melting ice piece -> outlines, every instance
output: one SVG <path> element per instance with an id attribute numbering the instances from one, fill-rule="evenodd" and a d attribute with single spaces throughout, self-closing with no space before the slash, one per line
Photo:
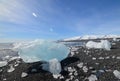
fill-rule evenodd
<path id="1" fill-rule="evenodd" d="M 42 69 L 43 69 L 52 73 L 54 77 L 57 76 L 55 77 L 59 76 L 59 74 L 61 71 L 61 65 L 59 61 L 55 58 L 51 60 L 47 63 L 46 64 L 42 64 Z"/>
<path id="2" fill-rule="evenodd" d="M 65 58 L 65 56 L 66 58 L 69 52 L 69 49 L 64 45 L 60 43 L 56 43 L 52 41 L 38 40 L 36 40 L 34 41 L 29 42 L 15 43 L 13 49 L 19 51 L 19 54 L 22 59 L 26 62 L 34 62 L 44 60 L 44 61 L 48 61 L 55 58 L 59 60 L 59 61 Z"/>

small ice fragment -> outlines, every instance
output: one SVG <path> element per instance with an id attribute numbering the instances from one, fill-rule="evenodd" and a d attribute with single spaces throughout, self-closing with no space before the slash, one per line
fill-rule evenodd
<path id="1" fill-rule="evenodd" d="M 105 57 L 100 57 L 97 59 L 103 60 L 104 58 Z"/>
<path id="2" fill-rule="evenodd" d="M 16 67 L 20 64 L 16 64 L 14 66 Z"/>
<path id="3" fill-rule="evenodd" d="M 14 65 L 11 65 L 7 72 L 12 72 L 16 69 L 12 66 Z"/>
<path id="4" fill-rule="evenodd" d="M 37 72 L 37 69 L 32 69 L 31 72 Z"/>
<path id="5" fill-rule="evenodd" d="M 83 66 L 83 62 L 82 62 L 78 64 L 77 63 L 77 67 L 82 68 Z"/>
<path id="6" fill-rule="evenodd" d="M 88 78 L 89 81 L 97 81 L 98 80 L 96 76 L 96 75 L 91 74 Z"/>
<path id="7" fill-rule="evenodd" d="M 69 67 L 68 66 L 68 71 L 71 72 L 71 73 L 75 71 L 75 68 Z"/>
<path id="8" fill-rule="evenodd" d="M 94 63 L 97 65 L 99 65 L 99 63 Z"/>
<path id="9" fill-rule="evenodd" d="M 120 59 L 120 56 L 119 56 L 117 57 L 116 58 L 116 59 Z"/>
<path id="10" fill-rule="evenodd" d="M 115 57 L 116 56 L 112 56 L 113 60 Z"/>
<path id="11" fill-rule="evenodd" d="M 4 81 L 8 79 L 4 78 L 3 81 L 4 79 Z"/>
<path id="12" fill-rule="evenodd" d="M 66 79 L 65 81 L 70 81 L 70 79 Z"/>
<path id="13" fill-rule="evenodd" d="M 74 74 L 76 77 L 78 75 L 77 71 L 75 71 Z"/>
<path id="14" fill-rule="evenodd" d="M 88 72 L 88 68 L 85 66 L 83 66 L 83 70 L 85 73 Z"/>
<path id="15" fill-rule="evenodd" d="M 120 79 L 120 72 L 118 70 L 114 70 L 113 73 L 116 78 Z"/>
<path id="16" fill-rule="evenodd" d="M 53 77 L 56 79 L 62 75 L 59 74 L 53 74 Z"/>
<path id="17" fill-rule="evenodd" d="M 117 41 L 117 37 L 116 39 L 114 36 L 113 41 Z"/>
<path id="18" fill-rule="evenodd" d="M 22 72 L 21 77 L 23 78 L 27 76 L 28 76 L 28 74 L 24 72 Z"/>
<path id="19" fill-rule="evenodd" d="M 0 69 L 0 73 L 1 72 L 4 70 Z"/>
<path id="20" fill-rule="evenodd" d="M 93 56 L 92 60 L 96 60 L 95 56 L 94 58 Z"/>
<path id="21" fill-rule="evenodd" d="M 99 72 L 104 73 L 106 71 L 102 70 L 99 70 Z"/>
<path id="22" fill-rule="evenodd" d="M 80 81 L 77 79 L 73 80 L 76 81 Z"/>
<path id="23" fill-rule="evenodd" d="M 63 77 L 61 74 L 60 79 L 64 79 L 64 75 Z"/>
<path id="24" fill-rule="evenodd" d="M 106 59 L 109 59 L 111 57 L 107 56 Z"/>
<path id="25" fill-rule="evenodd" d="M 75 53 L 71 51 L 71 56 L 75 55 L 73 54 Z"/>
<path id="26" fill-rule="evenodd" d="M 74 75 L 70 76 L 70 80 L 73 80 L 74 76 L 72 76 Z"/>

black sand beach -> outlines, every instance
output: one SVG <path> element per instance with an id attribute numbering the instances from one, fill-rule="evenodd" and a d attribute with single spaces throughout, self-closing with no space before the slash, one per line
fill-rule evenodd
<path id="1" fill-rule="evenodd" d="M 45 62 L 28 63 L 25 63 L 21 60 L 23 59 L 17 59 L 9 62 L 8 65 L 0 68 L 0 81 L 89 81 L 88 78 L 89 76 L 94 75 L 98 78 L 97 79 L 96 81 L 120 81 L 119 79 L 114 76 L 113 71 L 116 70 L 120 71 L 120 42 L 113 42 L 113 43 L 112 47 L 110 51 L 108 51 L 101 49 L 88 49 L 84 47 L 77 47 L 71 50 L 71 52 L 68 56 L 68 57 L 61 61 L 61 64 L 63 69 L 61 73 L 61 76 L 57 79 L 53 78 L 52 74 L 49 72 L 42 70 L 40 65 Z M 8 72 L 8 68 L 9 69 L 11 65 L 15 68 L 15 70 L 11 72 Z M 28 74 L 26 77 L 21 77 L 22 72 L 24 72 Z M 32 70 L 35 69 L 34 71 Z"/>

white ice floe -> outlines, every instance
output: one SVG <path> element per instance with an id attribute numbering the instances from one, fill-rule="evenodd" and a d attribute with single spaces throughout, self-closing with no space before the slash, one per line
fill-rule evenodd
<path id="1" fill-rule="evenodd" d="M 82 68 L 83 66 L 83 62 L 82 62 L 78 64 L 77 63 L 77 67 Z"/>
<path id="2" fill-rule="evenodd" d="M 64 59 L 69 54 L 70 50 L 64 45 L 60 43 L 57 43 L 53 41 L 41 40 L 37 39 L 39 40 L 29 41 L 31 42 L 25 42 L 15 43 L 13 49 L 13 50 L 17 50 L 19 53 L 18 52 L 19 56 L 24 60 L 22 61 L 29 62 L 34 62 L 44 60 L 44 61 L 48 61 L 52 59 L 57 58 L 59 61 Z"/>
<path id="3" fill-rule="evenodd" d="M 101 42 L 88 41 L 86 44 L 86 47 L 89 48 L 94 48 L 101 49 L 110 50 L 111 48 L 111 43 L 107 40 L 101 40 Z"/>
<path id="4" fill-rule="evenodd" d="M 0 67 L 6 66 L 8 63 L 7 61 L 0 61 Z"/>
<path id="5" fill-rule="evenodd" d="M 15 69 L 12 64 L 9 69 L 8 68 L 7 72 L 13 72 Z"/>
<path id="6" fill-rule="evenodd" d="M 116 70 L 114 70 L 113 73 L 116 78 L 120 79 L 120 71 Z"/>
<path id="7" fill-rule="evenodd" d="M 29 75 L 25 72 L 22 72 L 21 77 L 23 78 Z"/>
<path id="8" fill-rule="evenodd" d="M 89 81 L 97 81 L 98 80 L 96 76 L 96 75 L 91 74 L 88 78 Z"/>

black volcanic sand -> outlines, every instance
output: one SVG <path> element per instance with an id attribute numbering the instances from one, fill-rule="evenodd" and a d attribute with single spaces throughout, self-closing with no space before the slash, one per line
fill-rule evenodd
<path id="1" fill-rule="evenodd" d="M 114 70 L 116 70 L 120 71 L 120 42 L 115 42 L 115 45 L 113 45 L 110 51 L 108 51 L 100 49 L 88 49 L 84 47 L 78 47 L 78 50 L 76 51 L 74 51 L 74 55 L 70 53 L 67 58 L 61 61 L 61 64 L 63 69 L 61 73 L 62 77 L 63 76 L 65 77 L 62 79 L 58 78 L 58 79 L 53 78 L 52 74 L 49 72 L 42 70 L 41 64 L 45 62 L 28 63 L 25 63 L 20 59 L 9 62 L 8 65 L 1 68 L 0 69 L 1 70 L 0 73 L 0 81 L 88 81 L 87 78 L 88 77 L 92 74 L 96 75 L 98 79 L 97 81 L 120 81 L 120 80 L 115 77 L 113 73 Z M 83 71 L 83 68 L 80 68 L 76 65 L 82 62 L 84 67 L 85 65 L 88 69 L 88 71 L 86 72 Z M 15 69 L 13 72 L 9 72 L 8 74 L 7 70 L 8 70 L 10 65 L 13 65 Z M 29 75 L 27 76 L 22 78 L 21 76 L 22 72 L 25 72 Z M 68 67 L 72 67 L 70 68 L 75 69 L 70 73 L 67 69 Z M 36 69 L 38 71 L 34 72 L 31 72 L 32 69 Z M 14 66 L 15 64 L 19 64 L 18 66 Z M 67 80 L 70 79 L 71 77 L 71 80 Z"/>

